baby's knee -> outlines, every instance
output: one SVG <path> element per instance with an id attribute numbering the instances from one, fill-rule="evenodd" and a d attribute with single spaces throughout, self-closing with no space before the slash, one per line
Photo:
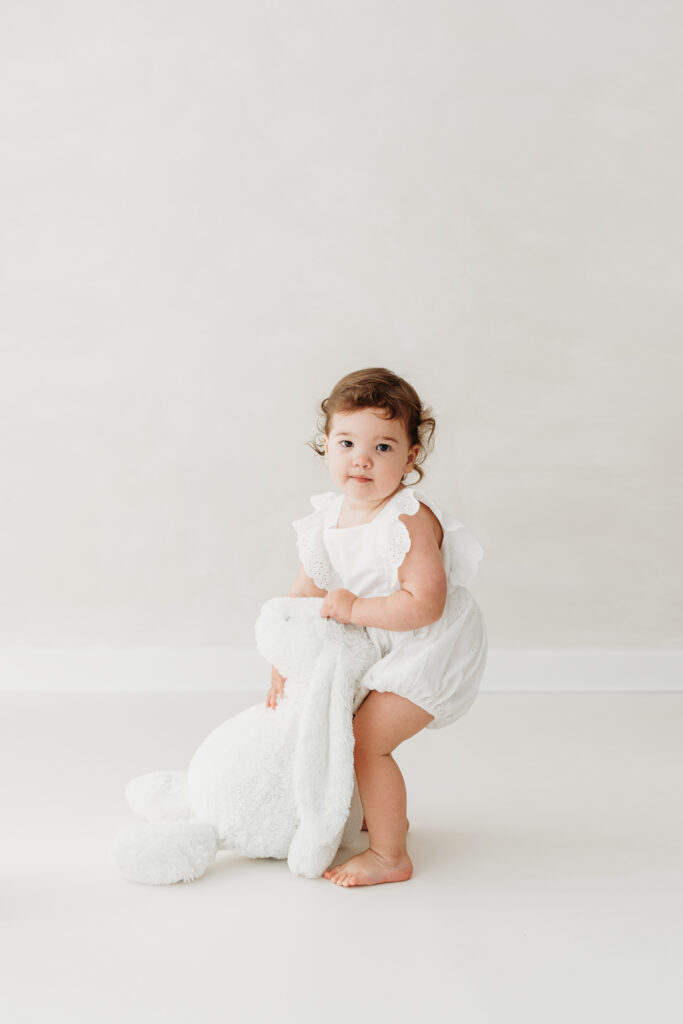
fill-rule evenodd
<path id="1" fill-rule="evenodd" d="M 382 755 L 389 752 L 378 741 L 377 735 L 369 728 L 363 726 L 362 721 L 357 724 L 354 719 L 354 759 L 357 761 L 365 757 Z"/>

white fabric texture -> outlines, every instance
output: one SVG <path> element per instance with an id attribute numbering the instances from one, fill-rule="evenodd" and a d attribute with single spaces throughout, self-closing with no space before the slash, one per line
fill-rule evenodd
<path id="1" fill-rule="evenodd" d="M 126 880 L 147 884 L 171 884 L 200 877 L 212 863 L 218 850 L 228 850 L 247 857 L 287 859 L 291 872 L 310 878 L 319 877 L 332 861 L 340 845 L 347 845 L 360 835 L 362 809 L 355 781 L 353 715 L 368 693 L 359 681 L 379 654 L 364 628 L 340 623 L 320 616 L 322 598 L 284 598 L 266 601 L 255 626 L 258 651 L 288 679 L 284 695 L 275 708 L 267 708 L 264 700 L 227 720 L 211 732 L 196 750 L 186 771 L 156 771 L 132 780 L 125 793 L 132 811 L 148 820 L 129 827 L 117 837 L 109 854 Z"/>
<path id="2" fill-rule="evenodd" d="M 487 657 L 487 635 L 482 613 L 467 586 L 474 578 L 484 551 L 471 530 L 416 488 L 402 487 L 369 523 L 337 529 L 344 494 L 328 492 L 310 497 L 314 512 L 293 522 L 301 562 L 308 576 L 323 590 L 345 588 L 360 597 L 388 596 L 401 588 L 397 573 L 410 547 L 410 534 L 399 516 L 417 514 L 421 502 L 430 508 L 444 529 L 441 553 L 448 584 L 445 610 L 439 620 L 425 627 L 407 631 L 393 631 L 367 626 L 367 631 L 381 658 L 369 668 L 362 682 L 369 690 L 397 692 L 435 716 L 427 728 L 440 728 L 452 723 L 468 709 L 478 692 Z"/>

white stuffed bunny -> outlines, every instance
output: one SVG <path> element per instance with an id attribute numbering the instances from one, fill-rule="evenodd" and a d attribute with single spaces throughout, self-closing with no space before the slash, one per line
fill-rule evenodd
<path id="1" fill-rule="evenodd" d="M 275 598 L 265 603 L 255 625 L 258 651 L 286 677 L 285 694 L 274 710 L 262 702 L 227 720 L 210 734 L 197 749 L 187 771 L 158 771 L 133 779 L 125 791 L 130 808 L 147 822 L 126 828 L 112 845 L 111 858 L 127 880 L 149 884 L 168 884 L 200 878 L 221 848 L 249 857 L 287 859 L 291 870 L 308 878 L 320 877 L 340 848 L 359 836 L 362 812 L 354 775 L 352 716 L 369 691 L 360 683 L 367 669 L 380 655 L 365 629 L 320 617 L 322 598 Z"/>

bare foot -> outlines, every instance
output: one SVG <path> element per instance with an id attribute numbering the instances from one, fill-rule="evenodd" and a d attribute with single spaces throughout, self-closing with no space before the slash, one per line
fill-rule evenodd
<path id="1" fill-rule="evenodd" d="M 395 861 L 391 861 L 369 849 L 351 858 L 343 864 L 330 868 L 324 872 L 324 877 L 338 885 L 346 887 L 361 885 L 370 885 L 388 882 L 397 882 L 407 880 L 412 876 L 413 868 L 412 863 L 407 853 Z"/>
<path id="2" fill-rule="evenodd" d="M 362 827 L 361 826 L 361 831 L 368 831 L 365 818 L 363 818 Z M 408 831 L 410 827 L 410 824 L 408 818 L 406 821 L 406 831 Z"/>

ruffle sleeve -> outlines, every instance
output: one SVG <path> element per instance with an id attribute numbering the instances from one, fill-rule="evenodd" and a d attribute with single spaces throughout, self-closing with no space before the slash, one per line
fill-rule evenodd
<path id="1" fill-rule="evenodd" d="M 470 529 L 446 512 L 445 521 L 442 525 L 444 529 L 444 538 L 443 545 L 447 545 L 447 554 L 451 563 L 446 567 L 449 581 L 454 585 L 468 586 L 476 575 L 483 555 L 483 548 Z"/>
<path id="2" fill-rule="evenodd" d="M 306 573 L 314 582 L 319 589 L 329 590 L 333 570 L 323 539 L 323 531 L 327 512 L 337 497 L 336 492 L 326 492 L 309 498 L 315 510 L 307 516 L 292 522 L 297 535 L 297 546 L 300 559 Z"/>
<path id="3" fill-rule="evenodd" d="M 398 569 L 410 547 L 410 535 L 405 525 L 398 517 L 405 514 L 412 515 L 418 511 L 420 502 L 424 503 L 432 510 L 439 520 L 444 532 L 441 551 L 448 582 L 452 586 L 467 586 L 476 576 L 483 553 L 483 548 L 471 530 L 449 513 L 442 510 L 430 499 L 421 492 L 409 488 L 400 493 L 392 504 L 393 515 L 388 530 L 388 561 L 394 580 L 397 580 Z"/>

